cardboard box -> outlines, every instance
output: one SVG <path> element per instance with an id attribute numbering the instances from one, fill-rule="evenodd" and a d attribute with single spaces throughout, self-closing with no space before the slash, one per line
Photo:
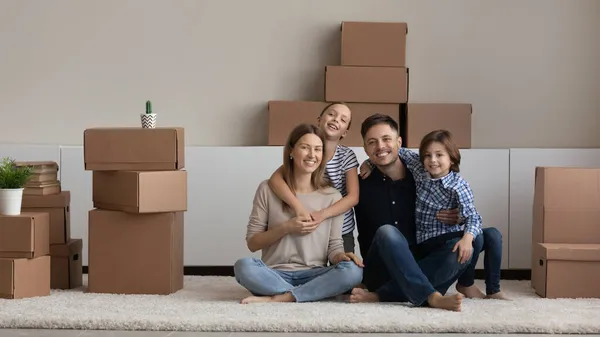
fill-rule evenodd
<path id="1" fill-rule="evenodd" d="M 0 258 L 0 298 L 9 299 L 20 299 L 33 297 L 46 296 L 50 295 L 50 276 L 51 260 L 49 255 L 29 259 L 25 258 Z"/>
<path id="2" fill-rule="evenodd" d="M 472 125 L 471 121 L 472 111 L 472 104 L 448 103 L 408 103 L 406 111 L 406 122 L 405 120 L 406 133 L 403 140 L 403 146 L 410 148 L 419 148 L 422 138 L 433 130 L 444 129 L 452 132 L 453 140 L 459 148 L 471 148 L 472 145 L 471 140 L 472 135 L 471 131 Z"/>
<path id="3" fill-rule="evenodd" d="M 408 31 L 407 23 L 401 22 L 342 22 L 341 29 L 341 65 L 346 66 L 367 66 L 390 67 L 402 67 L 406 66 L 406 39 Z"/>
<path id="4" fill-rule="evenodd" d="M 317 125 L 317 119 L 325 107 L 332 103 L 315 101 L 269 101 L 268 106 L 269 124 L 268 145 L 275 146 L 284 146 L 287 138 L 294 127 L 302 123 L 311 123 Z M 352 112 L 352 120 L 347 135 L 342 139 L 341 144 L 352 147 L 363 147 L 363 141 L 360 130 L 362 122 L 368 117 L 376 113 L 382 113 L 390 116 L 399 123 L 400 104 L 354 103 L 347 104 Z"/>
<path id="5" fill-rule="evenodd" d="M 535 167 L 535 185 L 533 205 L 532 243 L 600 244 L 600 168 L 550 167 Z"/>
<path id="6" fill-rule="evenodd" d="M 82 257 L 82 248 L 83 246 L 82 239 L 71 239 L 67 244 L 51 245 L 50 247 L 51 265 L 51 289 L 72 289 L 82 286 L 83 282 Z"/>
<path id="7" fill-rule="evenodd" d="M 183 212 L 172 212 L 145 214 L 133 214 L 124 212 L 94 209 L 89 212 L 88 292 L 97 293 L 134 294 L 169 294 L 183 288 L 183 252 L 184 234 L 183 230 L 184 216 Z"/>
<path id="8" fill-rule="evenodd" d="M 23 212 L 19 215 L 12 216 L 0 215 L 0 257 L 5 258 L 35 258 L 49 254 L 49 213 L 27 213 Z"/>
<path id="9" fill-rule="evenodd" d="M 133 213 L 147 213 L 181 211 L 187 211 L 187 171 L 179 170 L 177 171 L 93 171 L 93 178 L 92 199 L 95 208 L 128 212 Z"/>
<path id="10" fill-rule="evenodd" d="M 534 258 L 532 262 L 532 285 L 538 295 L 547 298 L 600 298 L 600 244 L 564 244 L 538 243 L 533 246 Z"/>
<path id="11" fill-rule="evenodd" d="M 62 244 L 67 243 L 70 239 L 70 202 L 71 198 L 70 191 L 63 191 L 59 194 L 40 196 L 23 195 L 21 212 L 44 212 L 49 214 L 50 227 L 49 230 L 49 244 Z"/>
<path id="12" fill-rule="evenodd" d="M 111 128 L 94 128 L 86 129 L 84 133 L 84 164 L 85 170 L 136 170 L 141 171 L 164 170 L 176 170 L 184 168 L 184 129 L 180 127 L 168 127 L 149 129 L 138 127 L 115 127 Z"/>
<path id="13" fill-rule="evenodd" d="M 347 66 L 327 66 L 325 70 L 325 101 L 330 102 L 343 101 L 341 102 L 364 103 L 406 103 L 408 99 L 408 68 L 400 67 L 369 67 Z"/>

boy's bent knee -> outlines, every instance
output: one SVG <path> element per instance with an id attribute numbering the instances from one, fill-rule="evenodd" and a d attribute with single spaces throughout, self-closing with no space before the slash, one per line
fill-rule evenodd
<path id="1" fill-rule="evenodd" d="M 493 227 L 491 227 L 483 229 L 483 233 L 485 240 L 496 241 L 501 242 L 502 240 L 502 234 L 497 228 Z"/>

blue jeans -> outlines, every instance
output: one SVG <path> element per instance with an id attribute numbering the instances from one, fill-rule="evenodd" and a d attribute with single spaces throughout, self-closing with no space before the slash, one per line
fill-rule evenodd
<path id="1" fill-rule="evenodd" d="M 491 295 L 500 292 L 500 284 L 502 253 L 502 235 L 500 231 L 493 227 L 488 228 L 483 228 L 483 235 L 479 235 L 473 242 L 473 256 L 469 265 L 465 271 L 458 280 L 458 284 L 467 287 L 474 285 L 475 274 L 475 270 L 478 259 L 481 252 L 485 251 L 484 258 L 484 268 L 486 288 L 486 294 Z"/>
<path id="2" fill-rule="evenodd" d="M 269 267 L 260 259 L 252 258 L 241 258 L 234 264 L 234 272 L 236 281 L 256 296 L 271 296 L 290 292 L 298 302 L 305 302 L 316 301 L 339 295 L 351 289 L 362 281 L 363 269 L 351 261 L 343 261 L 335 265 L 294 271 L 276 270 Z"/>
<path id="3" fill-rule="evenodd" d="M 453 247 L 460 238 L 450 239 L 433 251 L 429 252 L 422 257 L 417 254 L 417 259 L 413 254 L 406 239 L 398 229 L 391 225 L 384 225 L 377 230 L 370 249 L 364 262 L 364 272 L 365 276 L 363 282 L 369 291 L 374 291 L 378 294 L 380 302 L 409 302 L 417 306 L 425 304 L 429 296 L 437 291 L 444 295 L 447 290 L 458 278 L 469 264 L 468 262 L 463 264 L 459 263 L 457 252 L 452 252 Z"/>

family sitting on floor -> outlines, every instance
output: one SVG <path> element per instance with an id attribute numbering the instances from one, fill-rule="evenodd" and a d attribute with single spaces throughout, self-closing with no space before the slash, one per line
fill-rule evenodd
<path id="1" fill-rule="evenodd" d="M 299 302 L 316 301 L 348 293 L 350 302 L 409 302 L 415 305 L 460 311 L 463 297 L 507 299 L 499 289 L 502 251 L 502 235 L 496 228 L 483 228 L 481 216 L 475 209 L 472 190 L 467 182 L 458 174 L 461 156 L 448 131 L 442 130 L 433 131 L 422 139 L 418 154 L 402 147 L 397 122 L 387 115 L 375 114 L 366 119 L 361 126 L 364 148 L 369 158 L 360 167 L 353 150 L 340 144 L 351 124 L 351 111 L 346 104 L 333 103 L 323 110 L 317 120 L 318 125 L 300 124 L 292 130 L 284 147 L 283 165 L 267 180 L 260 183 L 255 194 L 246 234 L 247 247 L 253 252 L 262 250 L 262 258 L 242 258 L 235 263 L 234 270 L 236 281 L 254 295 L 243 299 L 242 303 L 267 302 Z M 484 250 L 486 295 L 474 285 L 475 269 L 479 255 Z M 364 262 L 355 255 L 354 239 L 355 219 L 360 249 Z M 449 287 L 456 282 L 457 294 L 446 294 Z"/>

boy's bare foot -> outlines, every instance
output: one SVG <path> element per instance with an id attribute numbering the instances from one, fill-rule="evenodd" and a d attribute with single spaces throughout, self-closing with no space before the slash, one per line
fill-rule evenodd
<path id="1" fill-rule="evenodd" d="M 504 293 L 500 291 L 500 292 L 490 295 L 488 295 L 484 298 L 489 299 L 493 299 L 506 300 L 510 300 Z"/>
<path id="2" fill-rule="evenodd" d="M 442 295 L 437 291 L 428 297 L 428 302 L 431 307 L 437 308 L 454 311 L 461 311 L 462 299 L 465 297 L 461 293 L 449 295 Z"/>
<path id="3" fill-rule="evenodd" d="M 250 296 L 241 300 L 241 304 L 261 303 L 270 302 L 295 302 L 295 299 L 291 293 L 284 293 L 286 294 L 282 294 L 273 296 Z"/>
<path id="4" fill-rule="evenodd" d="M 362 303 L 375 302 L 379 302 L 379 299 L 377 294 L 373 292 L 369 292 L 366 290 L 362 288 L 354 288 L 351 293 L 349 301 L 352 303 Z"/>
<path id="5" fill-rule="evenodd" d="M 458 284 L 456 286 L 456 290 L 462 294 L 467 298 L 478 298 L 482 299 L 485 298 L 485 294 L 478 288 L 474 285 L 467 287 L 462 286 Z"/>

